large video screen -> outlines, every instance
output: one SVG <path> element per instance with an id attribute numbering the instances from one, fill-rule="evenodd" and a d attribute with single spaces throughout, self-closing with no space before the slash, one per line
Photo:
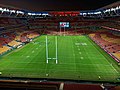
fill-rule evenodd
<path id="1" fill-rule="evenodd" d="M 70 23 L 68 22 L 59 22 L 60 29 L 61 28 L 69 28 L 70 27 Z"/>

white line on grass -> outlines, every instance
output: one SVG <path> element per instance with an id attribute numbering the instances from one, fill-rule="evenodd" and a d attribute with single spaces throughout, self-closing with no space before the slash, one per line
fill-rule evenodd
<path id="1" fill-rule="evenodd" d="M 119 73 L 113 66 L 108 60 L 106 60 L 110 65 L 116 73 Z"/>
<path id="2" fill-rule="evenodd" d="M 109 65 L 112 66 L 112 67 L 117 74 L 119 72 L 114 68 L 112 64 Z"/>
<path id="3" fill-rule="evenodd" d="M 74 54 L 73 58 L 74 60 L 75 68 L 76 70 L 76 66 L 75 57 L 74 45 L 72 45 L 72 52 L 74 53 L 73 56 Z M 71 42 L 74 43 L 72 38 L 71 37 Z"/>
<path id="4" fill-rule="evenodd" d="M 55 70 L 57 71 L 55 72 L 59 71 L 57 72 L 62 71 L 66 72 L 70 72 L 76 71 L 74 70 L 70 69 L 68 70 L 64 69 L 63 71 L 63 67 L 60 68 Z M 21 67 L 19 68 L 9 68 L 9 70 L 22 70 L 26 69 Z M 44 70 L 43 68 L 39 68 L 39 70 L 45 71 L 45 77 L 46 75 L 47 74 L 51 75 L 48 73 L 47 72 L 47 63 L 46 66 L 46 72 L 44 67 Z M 103 73 L 103 71 L 87 71 L 87 74 L 88 73 L 92 73 L 90 72 L 95 73 L 93 72 L 97 73 L 95 72 Z M 35 70 L 35 68 L 27 68 L 28 72 L 29 71 Z M 86 72 L 84 69 L 79 69 L 81 70 L 76 70 L 77 71 Z M 109 74 L 113 74 L 113 72 L 108 72 Z M 53 71 L 54 69 L 55 71 L 54 67 L 53 69 L 49 69 Z"/>
<path id="5" fill-rule="evenodd" d="M 28 58 L 31 56 L 26 56 Z"/>
<path id="6" fill-rule="evenodd" d="M 101 64 L 85 64 L 79 63 L 79 65 L 90 66 L 103 66 L 110 67 L 110 65 L 105 64 L 107 65 Z M 74 63 L 61 63 L 61 65 L 65 65 L 63 64 L 68 65 L 66 64 L 70 65 L 71 64 L 72 65 Z"/>
<path id="7" fill-rule="evenodd" d="M 80 58 L 83 59 L 83 57 Z"/>

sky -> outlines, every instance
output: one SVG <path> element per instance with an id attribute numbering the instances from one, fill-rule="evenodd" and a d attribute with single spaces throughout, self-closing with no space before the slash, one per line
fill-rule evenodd
<path id="1" fill-rule="evenodd" d="M 67 11 L 70 10 L 68 11 L 73 11 L 88 10 L 94 10 L 102 7 L 115 2 L 120 0 L 0 0 L 0 4 L 8 5 L 16 7 L 27 10 L 34 11 L 53 11 L 51 10 L 57 11 L 61 10 L 65 11 L 63 10 Z"/>

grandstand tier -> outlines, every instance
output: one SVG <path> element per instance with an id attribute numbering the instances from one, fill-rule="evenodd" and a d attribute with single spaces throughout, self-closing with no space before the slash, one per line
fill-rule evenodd
<path id="1" fill-rule="evenodd" d="M 119 13 L 120 6 L 109 8 L 92 11 L 53 11 L 34 13 L 28 11 L 17 9 L 13 10 L 13 8 L 1 7 L 0 10 L 0 70 L 0 86 L 3 90 L 6 87 L 2 84 L 7 80 L 7 87 L 12 88 L 9 90 L 16 90 L 11 85 L 15 86 L 17 85 L 18 89 L 31 90 L 34 88 L 37 90 L 41 89 L 45 90 L 44 86 L 49 90 L 82 90 L 120 90 L 120 88 L 114 85 L 120 85 L 120 25 L 120 17 Z M 8 84 L 9 80 L 13 84 Z M 16 85 L 16 82 L 21 83 Z"/>

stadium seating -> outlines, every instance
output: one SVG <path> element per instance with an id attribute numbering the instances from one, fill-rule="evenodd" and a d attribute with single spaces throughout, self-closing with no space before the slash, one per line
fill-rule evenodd
<path id="1" fill-rule="evenodd" d="M 8 51 L 9 49 L 10 51 L 10 48 L 6 46 L 2 46 L 1 48 L 0 46 L 0 54 L 2 54 Z"/>
<path id="2" fill-rule="evenodd" d="M 116 56 L 120 61 L 120 52 L 116 52 L 115 54 L 114 52 L 114 56 Z"/>
<path id="3" fill-rule="evenodd" d="M 29 32 L 31 33 L 27 34 L 27 37 L 30 39 L 34 38 L 40 35 L 36 32 Z"/>
<path id="4" fill-rule="evenodd" d="M 76 14 L 73 12 L 69 11 L 65 13 L 67 11 L 49 11 L 41 12 L 37 13 L 33 11 L 34 12 L 29 12 L 29 10 L 23 10 L 19 8 L 16 8 L 12 6 L 2 6 L 0 9 L 0 56 L 1 60 L 0 65 L 1 66 L 0 73 L 1 77 L 0 84 L 0 89 L 3 90 L 120 90 L 120 86 L 115 85 L 117 84 L 119 85 L 120 79 L 119 66 L 116 65 L 112 61 L 108 64 L 107 57 L 108 56 L 101 52 L 101 56 L 105 55 L 103 61 L 106 61 L 105 65 L 102 61 L 102 59 L 97 56 L 98 52 L 95 56 L 95 52 L 91 50 L 88 50 L 88 46 L 93 44 L 93 45 L 97 46 L 93 43 L 95 43 L 101 47 L 105 51 L 113 58 L 119 60 L 118 65 L 120 65 L 120 6 L 119 2 L 111 5 L 106 6 L 96 10 L 89 10 L 81 11 Z M 24 50 L 19 53 L 15 51 L 14 55 L 9 54 L 11 58 L 5 59 L 8 57 L 2 56 L 6 53 L 22 46 L 28 43 L 42 34 L 53 35 L 79 35 L 77 36 L 84 35 L 89 41 L 93 40 L 94 42 L 89 44 L 84 42 L 85 41 L 81 39 L 74 39 L 73 45 L 80 44 L 74 47 L 70 47 L 70 43 L 66 44 L 68 39 L 66 37 L 65 46 L 63 45 L 61 50 L 65 51 L 65 48 L 73 48 L 72 53 L 66 53 L 63 60 L 58 57 L 61 57 L 63 53 L 59 56 L 59 43 L 60 39 L 56 38 L 56 58 L 53 58 L 54 56 L 50 51 L 54 52 L 55 52 L 53 42 L 50 41 L 53 39 L 46 38 L 46 43 L 44 39 L 39 42 L 38 39 L 29 45 L 35 45 L 30 49 L 29 47 L 25 52 Z M 59 27 L 59 22 L 70 22 L 70 28 L 63 28 Z M 48 59 L 56 59 L 57 62 L 57 57 L 59 58 L 58 63 L 54 64 L 54 61 L 48 64 L 44 63 L 44 61 L 48 61 Z M 90 81 L 86 79 L 82 81 L 82 76 L 86 76 L 90 78 Z M 46 50 L 46 55 L 41 56 L 44 50 L 43 48 L 47 49 Z M 64 64 L 66 72 L 61 71 L 64 67 L 60 67 Z M 66 65 L 70 63 L 71 71 Z M 67 77 L 66 73 L 69 71 L 71 75 Z M 106 85 L 106 89 L 100 85 Z M 66 77 L 74 80 L 70 80 L 65 79 Z M 93 59 L 94 57 L 99 59 L 95 59 L 95 63 Z M 36 56 L 40 56 L 40 58 L 36 58 Z M 70 59 L 71 57 L 75 57 L 74 59 Z M 89 67 L 84 68 L 83 65 Z M 79 68 L 83 68 L 83 70 L 79 70 Z M 31 76 L 35 74 L 35 78 Z M 92 78 L 96 78 L 96 80 L 92 80 Z M 80 52 L 76 52 L 74 50 L 77 50 Z M 83 52 L 80 51 L 85 51 L 85 55 Z M 80 57 L 79 61 L 76 60 Z M 90 56 L 91 53 L 94 56 Z M 64 74 L 58 74 L 62 72 Z M 72 74 L 73 78 L 70 78 Z M 71 52 L 72 49 L 69 51 L 67 52 Z M 62 45 L 64 42 L 62 40 Z M 40 53 L 35 51 L 40 51 Z M 48 54 L 47 55 L 47 51 L 49 51 Z M 52 58 L 47 58 L 51 56 Z M 75 72 L 73 71 L 75 67 Z M 32 52 L 32 54 L 28 53 Z M 105 78 L 109 78 L 108 80 Z M 98 49 L 101 51 L 103 50 Z M 69 60 L 65 59 L 68 58 Z M 25 72 L 30 71 L 27 73 Z M 20 57 L 17 56 L 20 55 Z M 29 48 L 29 52 L 28 51 Z"/>
<path id="5" fill-rule="evenodd" d="M 23 43 L 19 42 L 18 42 L 14 40 L 8 43 L 9 46 L 16 47 L 20 45 L 21 44 Z"/>
<path id="6" fill-rule="evenodd" d="M 101 33 L 97 33 L 89 34 L 89 35 L 91 38 L 92 39 L 96 41 L 98 43 L 109 52 L 114 55 L 114 56 L 120 60 L 120 52 L 119 54 L 120 50 L 120 38 L 119 37 L 107 32 L 103 32 Z"/>
<path id="7" fill-rule="evenodd" d="M 65 84 L 64 86 L 64 90 L 104 90 L 99 86 L 101 85 L 91 85 L 85 84 L 87 85 L 83 84 Z"/>

